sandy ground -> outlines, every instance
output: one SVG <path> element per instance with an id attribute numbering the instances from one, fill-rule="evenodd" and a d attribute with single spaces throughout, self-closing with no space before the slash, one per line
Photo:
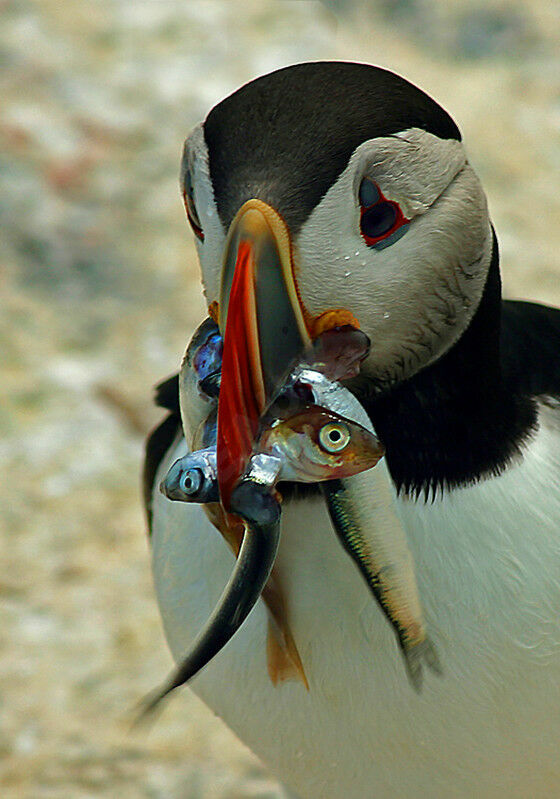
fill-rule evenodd
<path id="1" fill-rule="evenodd" d="M 439 99 L 457 119 L 486 190 L 501 243 L 505 294 L 560 304 L 560 10 L 551 2 L 482 3 L 405 0 L 350 4 L 271 0 L 244 2 L 79 2 L 0 2 L 0 141 L 0 466 L 1 528 L 0 571 L 0 792 L 3 797 L 169 797 L 185 799 L 272 799 L 282 794 L 260 764 L 188 690 L 173 698 L 151 730 L 129 733 L 130 709 L 169 671 L 171 660 L 164 641 L 153 591 L 139 492 L 142 439 L 159 414 L 151 405 L 151 385 L 176 369 L 187 338 L 204 313 L 194 250 L 177 189 L 178 158 L 183 137 L 217 100 L 253 76 L 291 62 L 321 58 L 371 61 L 401 72 Z"/>

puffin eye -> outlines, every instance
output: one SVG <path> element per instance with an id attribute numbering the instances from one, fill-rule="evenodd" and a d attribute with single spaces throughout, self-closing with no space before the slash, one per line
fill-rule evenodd
<path id="1" fill-rule="evenodd" d="M 385 236 L 394 226 L 397 216 L 396 208 L 390 202 L 379 202 L 372 207 L 365 210 L 361 217 L 360 225 L 362 233 L 366 238 L 375 239 Z"/>
<path id="2" fill-rule="evenodd" d="M 186 171 L 184 179 L 183 192 L 183 198 L 188 220 L 191 227 L 195 235 L 201 242 L 204 241 L 204 235 L 196 209 L 194 202 L 194 196 L 190 172 Z"/>
<path id="3" fill-rule="evenodd" d="M 378 185 L 368 178 L 364 178 L 361 182 L 358 195 L 360 204 L 360 230 L 367 245 L 376 249 L 381 249 L 393 243 L 405 233 L 410 222 L 403 214 L 398 203 L 387 199 L 381 191 Z"/>
<path id="4" fill-rule="evenodd" d="M 350 440 L 350 431 L 347 425 L 343 423 L 335 423 L 331 422 L 326 424 L 320 429 L 318 438 L 321 448 L 330 453 L 339 452 L 347 446 Z"/>

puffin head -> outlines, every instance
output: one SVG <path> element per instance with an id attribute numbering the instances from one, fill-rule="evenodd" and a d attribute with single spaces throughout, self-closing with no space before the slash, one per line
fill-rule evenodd
<path id="1" fill-rule="evenodd" d="M 190 223 L 196 236 L 207 305 L 218 310 L 219 325 L 225 335 L 222 389 L 230 384 L 230 395 L 220 399 L 218 458 L 227 447 L 235 464 L 231 470 L 234 480 L 246 460 L 256 420 L 299 350 L 328 328 L 350 324 L 363 330 L 372 344 L 361 370 L 378 392 L 401 383 L 439 359 L 464 334 L 479 304 L 492 258 L 493 236 L 483 189 L 467 158 L 458 128 L 448 114 L 425 93 L 401 77 L 375 66 L 342 62 L 317 62 L 290 66 L 252 81 L 216 105 L 185 141 L 181 170 L 181 187 Z"/>

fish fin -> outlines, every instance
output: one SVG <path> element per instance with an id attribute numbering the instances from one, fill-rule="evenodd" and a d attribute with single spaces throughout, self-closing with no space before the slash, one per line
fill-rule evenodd
<path id="1" fill-rule="evenodd" d="M 403 647 L 403 652 L 406 669 L 410 681 L 413 687 L 417 692 L 421 691 L 423 683 L 423 664 L 436 674 L 442 676 L 443 672 L 435 646 L 428 637 L 417 643 Z"/>
<path id="2" fill-rule="evenodd" d="M 309 691 L 309 686 L 303 665 L 294 639 L 289 626 L 287 609 L 277 569 L 273 568 L 272 573 L 263 591 L 262 596 L 269 613 L 267 645 L 268 671 L 271 680 L 274 685 L 290 679 L 300 681 Z"/>
<path id="3" fill-rule="evenodd" d="M 301 682 L 308 691 L 309 686 L 301 660 L 294 640 L 289 630 L 281 631 L 273 619 L 269 615 L 267 639 L 267 661 L 268 673 L 271 681 L 275 686 L 283 682 L 291 680 Z"/>

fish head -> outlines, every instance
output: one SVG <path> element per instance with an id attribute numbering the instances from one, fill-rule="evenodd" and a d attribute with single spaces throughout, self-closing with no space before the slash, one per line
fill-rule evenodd
<path id="1" fill-rule="evenodd" d="M 218 501 L 218 488 L 217 483 L 215 450 L 209 449 L 189 454 L 174 462 L 160 485 L 160 490 L 169 500 L 199 503 L 214 502 Z"/>
<path id="2" fill-rule="evenodd" d="M 315 405 L 309 405 L 304 409 L 277 420 L 265 427 L 258 441 L 258 450 L 281 457 L 283 464 L 281 478 L 307 482 L 346 478 L 373 467 L 384 454 L 384 447 L 374 434 L 359 424 L 335 413 Z"/>

